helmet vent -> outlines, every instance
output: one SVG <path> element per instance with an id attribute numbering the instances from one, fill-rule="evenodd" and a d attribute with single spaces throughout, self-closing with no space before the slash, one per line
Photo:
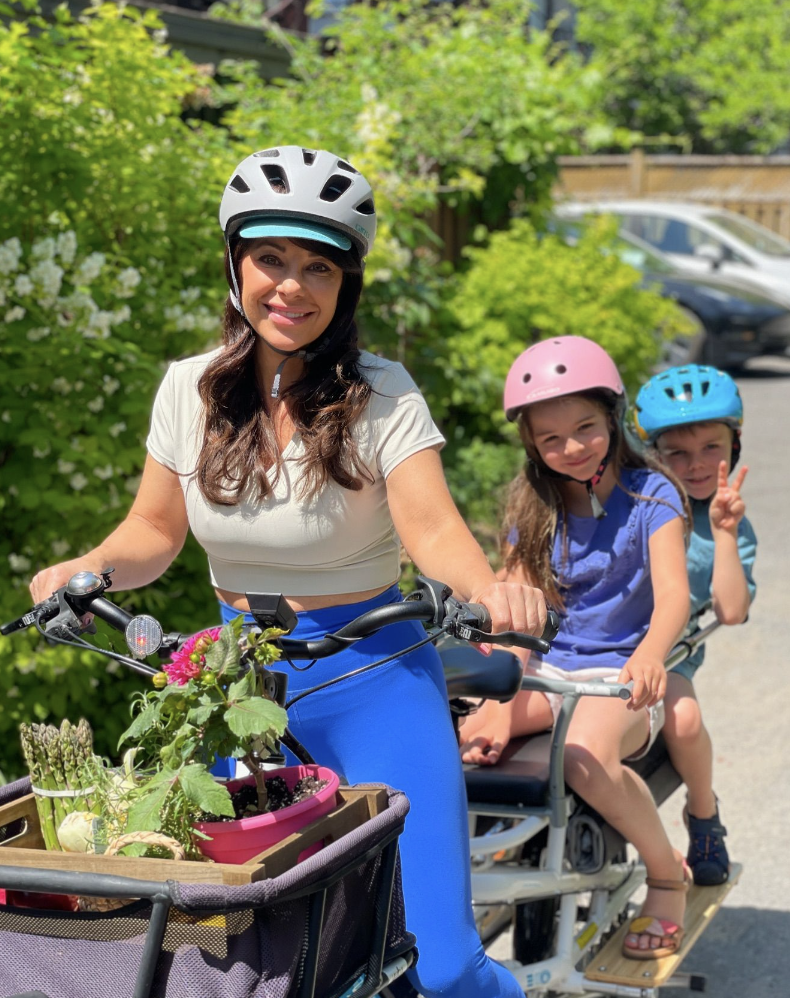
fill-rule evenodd
<path id="1" fill-rule="evenodd" d="M 375 207 L 372 198 L 368 198 L 354 209 L 358 212 L 365 215 L 371 215 L 375 213 Z"/>
<path id="2" fill-rule="evenodd" d="M 702 381 L 701 383 L 702 395 L 705 396 L 707 395 L 710 389 L 710 381 Z"/>
<path id="3" fill-rule="evenodd" d="M 532 376 L 531 373 L 528 372 L 523 375 L 522 379 L 523 383 L 527 383 L 531 380 Z"/>
<path id="4" fill-rule="evenodd" d="M 254 157 L 259 158 L 276 158 L 280 156 L 280 150 L 275 148 L 276 149 L 269 149 L 260 151 L 253 154 Z"/>
<path id="5" fill-rule="evenodd" d="M 565 365 L 560 364 L 555 367 L 555 370 L 557 374 L 564 374 L 568 371 Z"/>
<path id="6" fill-rule="evenodd" d="M 289 194 L 290 190 L 286 174 L 279 165 L 261 165 L 261 168 L 273 192 L 277 194 Z"/>
<path id="7" fill-rule="evenodd" d="M 229 187 L 236 191 L 238 193 L 246 193 L 250 191 L 250 188 L 240 175 L 237 174 L 229 183 Z"/>
<path id="8" fill-rule="evenodd" d="M 337 167 L 345 171 L 357 175 L 358 171 L 348 163 L 342 160 L 337 160 Z"/>
<path id="9" fill-rule="evenodd" d="M 334 202 L 351 186 L 352 182 L 349 178 L 335 175 L 326 182 L 319 196 L 321 200 L 329 202 Z"/>
<path id="10" fill-rule="evenodd" d="M 675 393 L 673 387 L 668 386 L 663 389 L 668 398 L 673 401 L 675 400 Z"/>
<path id="11" fill-rule="evenodd" d="M 687 400 L 691 400 L 693 397 L 693 389 L 692 384 L 687 382 L 683 384 L 683 391 L 685 395 Z"/>
<path id="12" fill-rule="evenodd" d="M 305 165 L 309 166 L 313 165 L 316 155 L 315 151 L 308 150 L 303 148 L 302 150 L 303 160 Z"/>

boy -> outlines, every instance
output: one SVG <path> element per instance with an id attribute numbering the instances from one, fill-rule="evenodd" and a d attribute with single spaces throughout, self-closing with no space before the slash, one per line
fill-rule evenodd
<path id="1" fill-rule="evenodd" d="M 725 625 L 744 623 L 756 590 L 751 572 L 756 550 L 756 536 L 745 514 L 745 502 L 739 493 L 748 469 L 742 468 L 731 485 L 727 478 L 739 459 L 743 406 L 737 386 L 729 375 L 708 366 L 686 365 L 661 372 L 643 386 L 636 399 L 635 424 L 641 438 L 654 446 L 661 462 L 678 478 L 692 501 L 693 527 L 687 557 L 691 595 L 690 631 L 695 630 L 704 606 L 711 603 L 718 620 Z M 669 673 L 665 703 L 666 718 L 664 734 L 671 761 L 686 785 L 689 794 L 684 815 L 690 837 L 688 860 L 697 885 L 716 885 L 728 880 L 729 861 L 712 781 L 712 747 L 691 682 L 705 655 L 703 647 Z"/>

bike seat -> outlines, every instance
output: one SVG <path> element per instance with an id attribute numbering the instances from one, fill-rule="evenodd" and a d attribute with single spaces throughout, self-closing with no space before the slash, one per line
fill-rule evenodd
<path id="1" fill-rule="evenodd" d="M 549 757 L 552 732 L 512 740 L 506 747 L 497 766 L 490 767 L 469 765 L 463 766 L 468 800 L 473 810 L 475 804 L 521 805 L 528 807 L 542 807 L 547 804 L 549 785 Z M 681 781 L 670 762 L 662 736 L 660 735 L 645 757 L 629 764 L 646 782 L 658 806 L 679 786 Z"/>
<path id="2" fill-rule="evenodd" d="M 464 765 L 464 774 L 468 800 L 472 808 L 475 803 L 484 804 L 520 805 L 530 807 L 543 807 L 547 801 L 549 785 L 549 752 L 552 732 L 538 735 L 514 739 L 506 746 L 498 763 L 492 767 Z"/>
<path id="3" fill-rule="evenodd" d="M 449 698 L 489 699 L 505 703 L 514 698 L 520 688 L 522 673 L 521 662 L 510 652 L 495 648 L 489 657 L 484 656 L 466 642 L 448 642 L 439 649 Z"/>

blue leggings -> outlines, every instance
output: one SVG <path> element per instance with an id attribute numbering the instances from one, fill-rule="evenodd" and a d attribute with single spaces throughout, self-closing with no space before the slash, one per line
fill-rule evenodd
<path id="1" fill-rule="evenodd" d="M 289 728 L 317 761 L 344 775 L 349 783 L 382 782 L 405 792 L 412 805 L 400 843 L 407 926 L 416 936 L 420 955 L 417 968 L 408 975 L 413 986 L 428 998 L 523 998 L 523 991 L 510 973 L 485 955 L 472 914 L 466 800 L 460 758 L 451 722 L 441 663 L 433 646 L 428 645 L 390 663 L 306 697 L 289 710 Z M 426 635 L 421 625 L 409 622 L 391 625 L 300 673 L 281 663 L 288 676 L 288 697 L 412 645 Z M 396 585 L 365 602 L 299 613 L 293 637 L 313 640 L 346 624 L 364 611 L 403 599 Z M 222 622 L 232 620 L 239 612 L 221 602 Z"/>

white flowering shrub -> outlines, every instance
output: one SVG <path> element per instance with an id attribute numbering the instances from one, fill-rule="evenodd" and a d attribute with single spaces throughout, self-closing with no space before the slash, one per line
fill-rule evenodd
<path id="1" fill-rule="evenodd" d="M 184 121 L 183 110 L 205 81 L 184 56 L 168 50 L 156 14 L 107 3 L 75 19 L 63 4 L 46 23 L 34 14 L 0 24 L 0 355 L 0 623 L 29 608 L 28 580 L 38 569 L 72 557 L 95 545 L 122 519 L 134 497 L 145 457 L 144 443 L 154 394 L 169 359 L 205 350 L 217 337 L 223 297 L 222 241 L 215 214 L 223 181 L 238 158 L 223 128 Z M 33 632 L 0 639 L 0 770 L 8 778 L 21 772 L 16 729 L 20 721 L 87 716 L 96 730 L 100 751 L 111 752 L 128 722 L 128 696 L 140 681 L 122 668 L 111 679 L 102 658 L 44 644 Z M 213 623 L 215 613 L 203 555 L 189 544 L 169 573 L 152 588 L 122 595 L 124 605 L 160 613 L 169 627 L 187 629 Z"/>

